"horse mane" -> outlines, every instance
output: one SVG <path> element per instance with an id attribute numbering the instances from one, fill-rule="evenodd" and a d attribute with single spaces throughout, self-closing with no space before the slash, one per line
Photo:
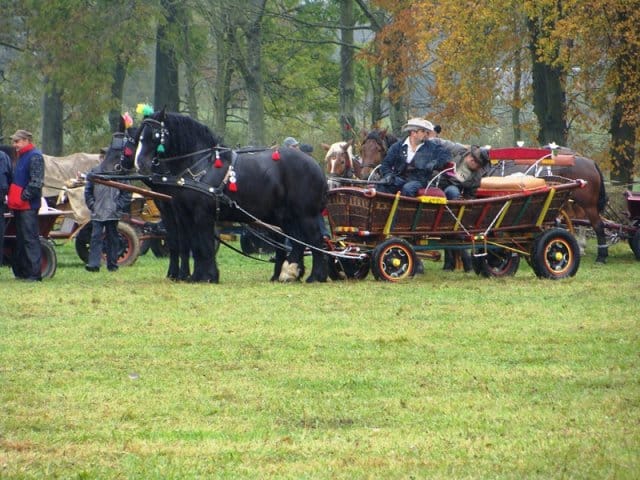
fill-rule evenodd
<path id="1" fill-rule="evenodd" d="M 186 115 L 170 112 L 164 112 L 155 112 L 150 118 L 164 123 L 171 132 L 181 132 L 181 135 L 171 137 L 171 142 L 179 153 L 183 153 L 191 151 L 196 144 L 203 141 L 208 142 L 211 147 L 218 146 L 222 146 L 222 139 L 218 136 L 207 126 Z"/>

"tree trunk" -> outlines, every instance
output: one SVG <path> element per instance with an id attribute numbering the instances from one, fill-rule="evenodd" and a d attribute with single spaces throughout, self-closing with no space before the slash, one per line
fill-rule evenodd
<path id="1" fill-rule="evenodd" d="M 48 155 L 59 156 L 63 156 L 63 111 L 62 90 L 53 85 L 49 88 L 45 88 L 43 100 L 42 125 L 42 137 L 41 150 Z M 45 78 L 45 85 L 50 82 Z"/>
<path id="2" fill-rule="evenodd" d="M 564 81 L 565 73 L 562 67 L 555 67 L 540 59 L 538 52 L 539 42 L 542 38 L 542 33 L 536 22 L 536 19 L 528 19 L 528 25 L 531 38 L 529 46 L 532 58 L 532 75 L 534 112 L 538 120 L 539 126 L 538 141 L 542 145 L 552 142 L 561 145 L 566 145 L 567 139 L 567 112 L 566 97 Z M 556 52 L 554 59 L 558 57 Z"/>
<path id="3" fill-rule="evenodd" d="M 355 22 L 354 19 L 353 4 L 353 0 L 345 0 L 340 2 L 340 9 L 341 25 L 345 28 L 341 28 L 341 36 L 340 59 L 341 61 L 339 90 L 340 100 L 341 135 L 343 140 L 349 140 L 354 138 L 355 118 L 354 114 L 355 90 L 353 55 L 354 34 L 352 28 Z"/>
<path id="4" fill-rule="evenodd" d="M 172 39 L 169 30 L 177 20 L 176 3 L 170 0 L 162 0 L 162 4 L 166 12 L 166 23 L 160 22 L 157 29 L 156 46 L 155 82 L 154 97 L 154 108 L 158 110 L 166 107 L 168 111 L 179 112 L 179 79 L 178 64 L 173 43 L 176 39 Z"/>
<path id="5" fill-rule="evenodd" d="M 629 56 L 625 55 L 619 59 L 617 63 L 620 80 L 617 87 L 616 95 L 610 128 L 611 139 L 610 154 L 612 163 L 611 180 L 619 182 L 625 185 L 630 185 L 633 181 L 634 164 L 636 149 L 636 127 L 629 122 L 626 114 L 628 109 L 633 109 L 630 105 L 625 102 L 621 101 L 626 92 L 637 92 L 637 85 L 632 82 L 626 72 L 628 71 L 627 67 L 632 60 Z M 637 93 L 632 97 L 637 98 Z"/>
<path id="6" fill-rule="evenodd" d="M 113 81 L 111 87 L 112 98 L 117 100 L 118 105 L 122 105 L 123 101 L 124 84 L 126 77 L 127 62 L 120 57 L 116 63 L 113 74 Z M 122 113 L 119 108 L 112 108 L 109 113 L 110 132 L 117 132 L 120 127 L 120 118 Z"/>

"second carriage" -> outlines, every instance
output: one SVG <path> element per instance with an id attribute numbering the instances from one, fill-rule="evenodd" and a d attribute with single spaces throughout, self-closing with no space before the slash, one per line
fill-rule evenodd
<path id="1" fill-rule="evenodd" d="M 372 188 L 343 187 L 330 190 L 328 197 L 328 215 L 333 234 L 330 271 L 332 277 L 364 278 L 370 270 L 377 280 L 400 281 L 416 274 L 420 257 L 436 250 L 471 250 L 474 270 L 483 277 L 513 275 L 518 268 L 521 256 L 526 259 L 539 278 L 558 279 L 574 276 L 579 268 L 580 256 L 578 243 L 571 231 L 559 226 L 569 220 L 563 217 L 563 209 L 573 190 L 584 186 L 584 181 L 545 177 L 514 176 L 494 179 L 485 183 L 478 191 L 478 198 L 463 200 L 447 200 L 439 189 L 429 189 L 418 197 L 406 197 L 378 192 Z"/>

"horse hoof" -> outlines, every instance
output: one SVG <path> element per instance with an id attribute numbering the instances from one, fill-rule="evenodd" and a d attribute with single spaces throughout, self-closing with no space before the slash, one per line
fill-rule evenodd
<path id="1" fill-rule="evenodd" d="M 279 277 L 279 281 L 284 283 L 298 280 L 300 276 L 300 269 L 297 263 L 290 263 L 287 261 L 285 261 L 282 266 L 281 272 Z"/>
<path id="2" fill-rule="evenodd" d="M 595 263 L 598 264 L 603 264 L 603 265 L 607 263 L 607 259 L 605 258 L 596 258 L 596 259 Z"/>

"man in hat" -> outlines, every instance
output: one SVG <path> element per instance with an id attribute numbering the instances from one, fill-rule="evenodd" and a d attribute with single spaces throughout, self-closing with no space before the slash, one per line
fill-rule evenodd
<path id="1" fill-rule="evenodd" d="M 444 190 L 447 199 L 457 199 L 462 196 L 469 197 L 474 197 L 477 190 L 484 172 L 484 169 L 490 162 L 488 149 L 473 145 L 462 153 L 455 162 L 455 166 L 453 170 L 444 174 L 438 184 L 438 187 Z"/>
<path id="2" fill-rule="evenodd" d="M 44 159 L 42 153 L 32 143 L 33 137 L 31 133 L 25 130 L 17 130 L 11 139 L 18 156 L 13 172 L 13 182 L 10 186 L 8 194 L 8 206 L 13 212 L 16 224 L 16 249 L 13 268 L 16 278 L 31 281 L 41 281 L 41 249 L 39 235 L 38 211 L 41 205 L 42 188 L 44 181 Z"/>
<path id="3" fill-rule="evenodd" d="M 435 137 L 433 123 L 421 118 L 412 118 L 404 126 L 402 130 L 408 134 L 390 147 L 380 166 L 381 175 L 386 183 L 378 185 L 378 190 L 387 193 L 395 193 L 399 191 L 405 196 L 416 196 L 420 189 L 426 187 L 432 175 L 434 169 L 440 169 L 448 160 L 449 154 L 440 143 L 433 142 L 429 140 Z"/>
<path id="4" fill-rule="evenodd" d="M 288 137 L 284 139 L 283 144 L 284 147 L 293 148 L 299 148 L 299 142 L 293 137 Z"/>

